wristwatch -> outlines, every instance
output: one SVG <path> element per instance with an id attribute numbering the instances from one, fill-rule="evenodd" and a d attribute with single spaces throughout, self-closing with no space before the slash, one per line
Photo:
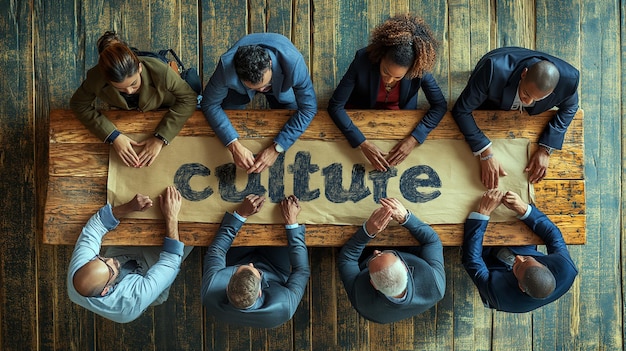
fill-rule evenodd
<path id="1" fill-rule="evenodd" d="M 284 148 L 277 143 L 275 141 L 274 146 L 274 148 L 276 152 L 281 153 L 283 153 L 285 151 Z"/>
<path id="2" fill-rule="evenodd" d="M 166 139 L 158 133 L 154 133 L 154 137 L 155 137 L 161 140 L 165 145 L 169 145 L 169 143 L 167 139 Z"/>
<path id="3" fill-rule="evenodd" d="M 542 148 L 546 151 L 548 155 L 551 155 L 555 149 L 545 145 L 541 145 Z"/>

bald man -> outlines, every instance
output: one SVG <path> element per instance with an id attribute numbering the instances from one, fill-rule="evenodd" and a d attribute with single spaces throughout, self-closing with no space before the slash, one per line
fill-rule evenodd
<path id="1" fill-rule="evenodd" d="M 492 189 L 483 194 L 476 212 L 471 212 L 465 224 L 462 261 L 464 267 L 476 286 L 486 307 L 506 312 L 519 313 L 528 312 L 555 301 L 569 290 L 577 274 L 577 269 L 570 256 L 560 231 L 552 221 L 534 206 L 526 203 L 515 193 Z M 548 255 L 538 252 L 536 245 L 508 247 L 482 247 L 483 239 L 488 223 L 490 214 L 501 204 L 514 211 L 523 222 L 545 242 Z"/>
<path id="2" fill-rule="evenodd" d="M 565 133 L 578 108 L 578 99 L 577 90 L 579 82 L 579 71 L 563 60 L 544 53 L 517 47 L 504 47 L 492 51 L 483 56 L 474 69 L 465 88 L 457 100 L 452 110 L 453 117 L 475 156 L 480 158 L 482 184 L 489 189 L 498 188 L 499 176 L 505 176 L 506 172 L 491 149 L 491 142 L 477 125 L 472 114 L 473 110 L 514 110 L 525 111 L 530 115 L 535 115 L 557 107 L 558 111 L 542 132 L 538 140 L 540 147 L 534 152 L 525 168 L 531 183 L 540 182 L 546 175 L 550 156 L 555 149 L 561 150 Z"/>
<path id="3" fill-rule="evenodd" d="M 170 287 L 179 272 L 181 263 L 194 247 L 185 247 L 179 239 L 178 230 L 178 215 L 181 205 L 181 194 L 172 185 L 158 198 L 165 221 L 165 235 L 163 247 L 141 247 L 125 246 L 109 247 L 104 254 L 100 256 L 102 238 L 119 224 L 119 219 L 135 211 L 144 211 L 153 206 L 153 202 L 148 196 L 137 194 L 130 202 L 114 207 L 107 204 L 91 217 L 80 234 L 70 261 L 67 278 L 68 295 L 73 302 L 103 317 L 119 323 L 126 323 L 135 320 L 150 306 L 161 304 L 167 299 Z"/>
<path id="4" fill-rule="evenodd" d="M 380 200 L 382 207 L 375 210 L 363 225 L 341 249 L 338 260 L 338 266 L 342 282 L 353 307 L 366 319 L 381 324 L 394 322 L 417 315 L 429 309 L 444 297 L 445 289 L 445 276 L 442 244 L 436 232 L 428 225 L 409 212 L 396 198 L 384 199 Z M 363 254 L 364 249 L 368 242 L 385 229 L 392 219 L 407 229 L 421 245 L 400 250 L 374 250 L 372 254 Z"/>

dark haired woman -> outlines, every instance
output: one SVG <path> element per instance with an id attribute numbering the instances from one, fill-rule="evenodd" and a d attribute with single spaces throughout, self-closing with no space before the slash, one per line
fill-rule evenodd
<path id="1" fill-rule="evenodd" d="M 114 42 L 105 47 L 100 54 L 98 64 L 87 72 L 87 77 L 71 98 L 70 105 L 78 119 L 94 134 L 100 139 L 113 145 L 116 152 L 127 166 L 136 167 L 150 166 L 159 154 L 163 146 L 169 144 L 178 133 L 186 121 L 196 109 L 197 95 L 184 80 L 167 65 L 155 58 L 147 57 L 138 58 L 123 42 Z M 149 111 L 164 107 L 168 108 L 152 135 L 148 139 L 138 142 L 121 133 L 109 119 L 94 107 L 96 98 L 112 106 L 127 110 Z M 135 152 L 134 147 L 139 147 L 140 152 Z"/>
<path id="2" fill-rule="evenodd" d="M 359 147 L 375 169 L 383 171 L 392 166 L 396 166 L 406 159 L 415 146 L 424 142 L 429 132 L 440 122 L 447 110 L 447 104 L 441 91 L 431 74 L 427 73 L 435 64 L 438 43 L 430 30 L 421 19 L 410 15 L 399 15 L 389 19 L 375 28 L 372 33 L 370 44 L 358 51 L 348 70 L 340 82 L 329 102 L 328 111 L 332 119 L 348 140 L 352 147 Z M 421 87 L 430 105 L 430 109 L 411 133 L 386 153 L 369 141 L 353 123 L 345 109 L 416 109 L 418 92 Z"/>

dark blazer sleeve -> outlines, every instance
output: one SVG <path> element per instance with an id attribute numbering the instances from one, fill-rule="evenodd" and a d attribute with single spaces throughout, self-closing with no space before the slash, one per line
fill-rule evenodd
<path id="1" fill-rule="evenodd" d="M 488 224 L 488 220 L 467 219 L 465 223 L 464 232 L 464 239 L 462 249 L 462 263 L 465 269 L 483 297 L 489 296 L 489 292 L 488 285 L 490 273 L 482 257 L 483 241 L 484 234 Z"/>
<path id="2" fill-rule="evenodd" d="M 578 96 L 576 89 L 573 94 L 559 104 L 557 106 L 558 110 L 557 114 L 553 117 L 543 131 L 539 138 L 538 143 L 561 150 L 565 134 L 575 115 L 579 107 Z"/>
<path id="3" fill-rule="evenodd" d="M 418 256 L 428 263 L 433 270 L 436 280 L 437 286 L 443 294 L 445 290 L 445 274 L 443 252 L 443 247 L 438 235 L 431 226 L 423 222 L 411 213 L 407 221 L 403 226 L 420 242 L 420 245 L 417 249 Z"/>
<path id="4" fill-rule="evenodd" d="M 548 254 L 557 253 L 562 253 L 569 257 L 569 253 L 565 243 L 561 232 L 555 224 L 543 213 L 533 205 L 529 205 L 532 207 L 530 215 L 525 219 L 523 221 L 528 227 L 544 241 Z"/>
<path id="5" fill-rule="evenodd" d="M 421 145 L 425 140 L 430 132 L 437 126 L 444 116 L 447 110 L 447 103 L 440 88 L 431 74 L 425 74 L 421 79 L 421 87 L 430 105 L 430 107 L 426 114 L 418 124 L 411 134 Z"/>
<path id="6" fill-rule="evenodd" d="M 452 115 L 460 130 L 463 134 L 473 153 L 480 150 L 489 144 L 490 141 L 477 125 L 472 114 L 473 111 L 477 109 L 487 100 L 493 72 L 493 65 L 491 60 L 485 60 L 480 66 L 476 68 L 470 77 L 466 86 L 456 102 L 452 110 Z"/>
<path id="7" fill-rule="evenodd" d="M 354 234 L 342 248 L 340 251 L 338 259 L 338 266 L 342 282 L 350 300 L 354 303 L 353 298 L 356 279 L 360 272 L 359 263 L 358 261 L 365 246 L 371 239 L 365 232 L 362 225 L 359 230 Z"/>
<path id="8" fill-rule="evenodd" d="M 226 267 L 226 255 L 231 246 L 234 239 L 243 224 L 243 223 L 231 214 L 226 212 L 221 223 L 220 227 L 206 253 L 203 266 L 202 289 L 202 296 L 204 297 L 214 277 L 218 272 Z"/>
<path id="9" fill-rule="evenodd" d="M 304 241 L 305 225 L 300 225 L 299 227 L 287 230 L 287 235 L 289 246 L 289 257 L 292 269 L 289 277 L 286 283 L 286 287 L 290 290 L 289 299 L 291 300 L 289 304 L 294 311 L 290 311 L 290 315 L 293 315 L 298 306 L 303 295 L 310 276 L 310 271 L 307 248 Z"/>
<path id="10" fill-rule="evenodd" d="M 347 71 L 344 75 L 329 101 L 327 110 L 331 118 L 335 124 L 344 135 L 353 148 L 358 146 L 366 140 L 365 136 L 353 122 L 346 112 L 345 106 L 353 92 L 356 84 L 359 73 L 368 74 L 371 69 L 369 65 L 367 67 L 363 65 L 363 59 L 359 57 L 364 53 L 357 52 Z M 365 98 L 369 100 L 369 97 L 363 97 Z"/>

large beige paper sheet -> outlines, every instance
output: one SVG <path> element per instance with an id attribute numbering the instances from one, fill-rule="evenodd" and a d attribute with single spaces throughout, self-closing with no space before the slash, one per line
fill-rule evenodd
<path id="1" fill-rule="evenodd" d="M 361 224 L 378 205 L 375 201 L 376 196 L 395 197 L 422 220 L 430 224 L 463 223 L 470 212 L 476 209 L 479 199 L 486 190 L 480 181 L 479 161 L 472 154 L 466 143 L 461 140 L 429 140 L 416 148 L 406 160 L 392 171 L 396 176 L 389 177 L 386 186 L 376 186 L 371 176 L 379 177 L 383 174 L 374 170 L 359 149 L 352 149 L 347 142 L 311 141 L 299 140 L 285 153 L 283 168 L 277 163 L 270 181 L 270 170 L 252 177 L 257 190 L 267 198 L 264 209 L 247 220 L 251 223 L 282 223 L 279 204 L 281 195 L 299 194 L 303 201 L 299 222 L 311 224 Z M 184 199 L 179 217 L 180 221 L 219 223 L 225 211 L 234 211 L 245 194 L 249 176 L 242 170 L 237 168 L 233 187 L 228 191 L 221 191 L 218 174 L 229 174 L 224 169 L 234 169 L 230 153 L 215 137 L 178 137 L 168 146 L 163 148 L 153 166 L 138 169 L 125 166 L 111 147 L 108 183 L 108 201 L 115 206 L 130 200 L 137 193 L 148 195 L 154 200 L 154 207 L 144 212 L 133 213 L 132 218 L 161 219 L 158 197 L 168 185 L 173 185 L 179 168 L 197 170 L 187 180 L 179 174 L 177 186 L 185 197 L 197 200 Z M 500 189 L 516 191 L 526 202 L 534 198 L 532 185 L 528 183 L 527 176 L 523 171 L 529 156 L 529 141 L 525 139 L 492 140 L 494 153 L 509 175 L 500 178 Z M 348 196 L 337 190 L 339 181 L 331 176 L 341 177 L 341 186 L 345 192 L 350 189 L 353 167 L 359 163 L 365 172 L 354 185 L 359 195 Z M 491 221 L 514 221 L 515 214 L 501 205 L 492 215 Z M 241 140 L 254 153 L 273 143 L 272 139 Z M 397 141 L 375 141 L 382 150 L 390 150 Z M 305 167 L 300 166 L 309 154 L 311 162 Z M 294 171 L 300 179 L 294 190 Z M 281 171 L 285 190 L 280 192 Z M 433 186 L 437 175 L 440 180 L 441 186 Z M 296 154 L 300 162 L 295 167 Z"/>

